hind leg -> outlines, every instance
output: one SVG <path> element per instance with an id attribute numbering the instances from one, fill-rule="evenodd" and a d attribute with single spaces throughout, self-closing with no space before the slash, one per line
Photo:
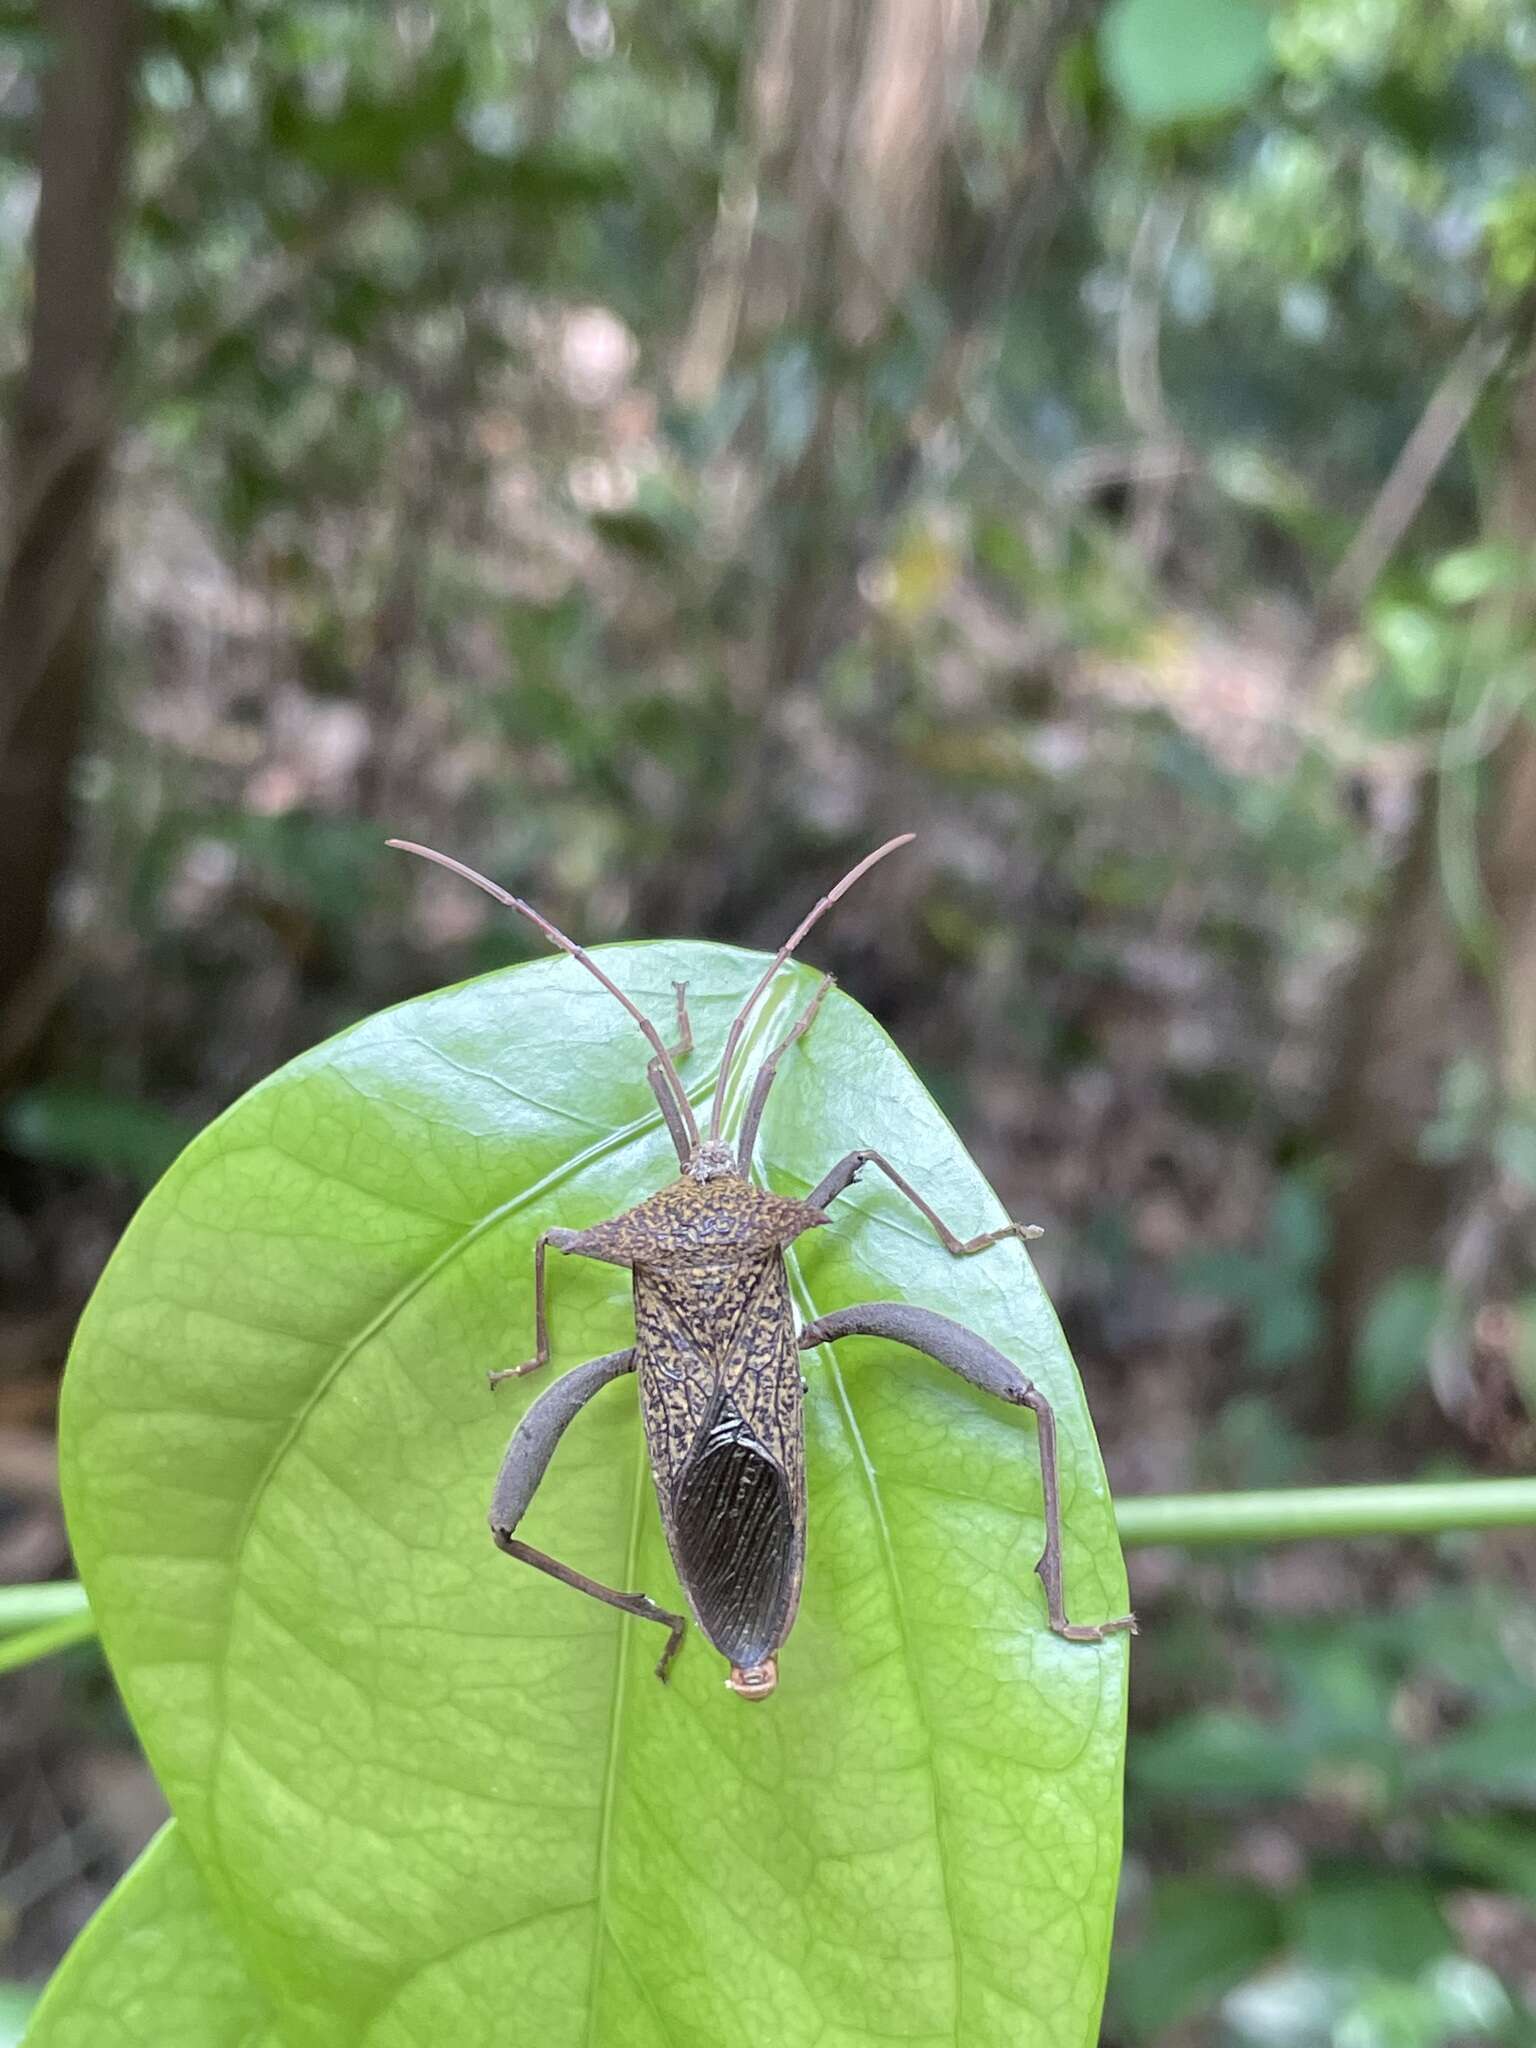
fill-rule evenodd
<path id="1" fill-rule="evenodd" d="M 633 1347 L 577 1366 L 552 1385 L 530 1406 L 512 1437 L 496 1482 L 489 1518 L 493 1540 L 504 1553 L 613 1608 L 668 1627 L 668 1639 L 655 1671 L 664 1681 L 686 1631 L 686 1619 L 660 1607 L 643 1594 L 629 1594 L 612 1589 L 512 1536 L 532 1501 L 559 1440 L 574 1417 L 601 1388 L 636 1368 Z"/>
<path id="2" fill-rule="evenodd" d="M 1058 1458 L 1054 1412 L 1048 1400 L 1012 1362 L 979 1335 L 932 1311 L 906 1303 L 874 1302 L 831 1313 L 804 1327 L 799 1340 L 801 1348 L 836 1342 L 842 1337 L 864 1335 L 887 1339 L 924 1353 L 982 1390 L 1013 1405 L 1027 1407 L 1036 1415 L 1046 1541 L 1035 1569 L 1046 1595 L 1049 1626 L 1054 1633 L 1073 1642 L 1096 1642 L 1115 1632 L 1137 1632 L 1133 1614 L 1098 1623 L 1073 1623 L 1067 1616 L 1064 1601 Z"/>

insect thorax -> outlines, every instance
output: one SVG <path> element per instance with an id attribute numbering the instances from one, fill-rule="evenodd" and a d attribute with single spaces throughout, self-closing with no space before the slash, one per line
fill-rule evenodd
<path id="1" fill-rule="evenodd" d="M 570 1235 L 562 1247 L 621 1264 L 655 1267 L 752 1255 L 783 1247 L 806 1230 L 826 1222 L 826 1217 L 807 1203 L 761 1189 L 737 1175 L 700 1182 L 685 1174 L 620 1216 Z"/>

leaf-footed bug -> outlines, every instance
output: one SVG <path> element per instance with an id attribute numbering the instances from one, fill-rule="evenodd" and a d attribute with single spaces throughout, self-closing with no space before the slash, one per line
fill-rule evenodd
<path id="1" fill-rule="evenodd" d="M 679 1044 L 670 1051 L 655 1026 L 589 955 L 527 903 L 451 857 L 406 840 L 387 843 L 453 871 L 522 916 L 591 973 L 636 1022 L 653 1051 L 646 1073 L 678 1155 L 680 1177 L 628 1211 L 585 1229 L 546 1228 L 535 1245 L 535 1352 L 530 1361 L 489 1375 L 492 1384 L 546 1367 L 550 1354 L 545 1295 L 547 1248 L 627 1267 L 632 1273 L 636 1342 L 569 1371 L 532 1403 L 511 1438 L 489 1512 L 492 1535 L 500 1550 L 609 1605 L 668 1628 L 656 1675 L 665 1680 L 687 1622 L 645 1596 L 605 1586 L 514 1537 L 566 1427 L 600 1388 L 633 1371 L 666 1539 L 689 1607 L 704 1635 L 729 1664 L 728 1686 L 744 1699 L 764 1699 L 777 1685 L 777 1654 L 795 1622 L 804 1570 L 806 1504 L 800 1351 L 856 1334 L 883 1338 L 917 1350 L 1003 1401 L 1034 1411 L 1042 1473 L 1045 1545 L 1037 1564 L 1052 1632 L 1088 1644 L 1136 1626 L 1131 1614 L 1093 1624 L 1073 1623 L 1065 1611 L 1055 1418 L 1048 1399 L 984 1338 L 936 1312 L 901 1302 L 871 1302 L 821 1316 L 797 1332 L 783 1252 L 799 1235 L 831 1222 L 826 1209 L 869 1166 L 878 1167 L 929 1223 L 950 1255 L 967 1258 L 1009 1238 L 1030 1239 L 1038 1228 L 1014 1223 L 962 1241 L 880 1151 L 862 1147 L 835 1164 L 805 1200 L 778 1196 L 749 1178 L 757 1131 L 779 1063 L 811 1026 L 833 980 L 828 975 L 757 1072 L 736 1146 L 720 1137 L 727 1084 L 745 1025 L 774 977 L 822 915 L 876 863 L 912 839 L 903 833 L 865 857 L 820 899 L 773 958 L 728 1030 L 705 1134 L 701 1131 L 675 1061 L 693 1048 L 684 984 L 676 984 Z"/>

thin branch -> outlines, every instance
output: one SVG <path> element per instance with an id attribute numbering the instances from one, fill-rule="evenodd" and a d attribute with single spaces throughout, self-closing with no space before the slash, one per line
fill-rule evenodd
<path id="1" fill-rule="evenodd" d="M 1293 1489 L 1249 1493 L 1129 1498 L 1115 1503 L 1120 1540 L 1128 1547 L 1261 1543 L 1380 1536 L 1429 1536 L 1446 1532 L 1536 1525 L 1536 1479 L 1522 1478 Z"/>
<path id="2" fill-rule="evenodd" d="M 39 1583 L 0 1587 L 0 1637 L 17 1632 L 36 1629 L 46 1624 L 76 1616 L 89 1609 L 83 1586 L 73 1581 L 51 1581 Z"/>
<path id="3" fill-rule="evenodd" d="M 1188 208 L 1184 193 L 1155 191 L 1145 209 L 1129 255 L 1116 336 L 1116 370 L 1122 401 L 1128 418 L 1141 434 L 1151 452 L 1176 456 L 1188 452 L 1168 408 L 1161 373 L 1162 312 L 1168 273 Z M 1132 494 L 1132 540 L 1136 551 L 1151 572 L 1161 563 L 1167 537 L 1168 517 L 1179 472 L 1175 468 L 1137 481 Z"/>
<path id="4" fill-rule="evenodd" d="M 1507 358 L 1513 337 L 1506 327 L 1497 331 L 1477 330 L 1465 343 L 1439 382 L 1327 587 L 1322 608 L 1324 622 L 1351 618 L 1362 604 L 1415 519 L 1439 473 L 1458 442 L 1488 382 Z"/>
<path id="5" fill-rule="evenodd" d="M 1431 1536 L 1452 1532 L 1536 1526 L 1536 1479 L 1521 1478 L 1277 1490 L 1249 1493 L 1123 1498 L 1114 1505 L 1120 1537 L 1126 1548 L 1211 1545 L 1376 1537 Z M 7 1588 L 0 1592 L 0 1623 L 29 1610 L 59 1617 L 0 1642 L 0 1671 L 88 1638 L 96 1627 L 82 1587 L 71 1581 L 44 1585 Z"/>
<path id="6" fill-rule="evenodd" d="M 94 1617 L 88 1610 L 0 1640 L 0 1675 L 25 1667 L 58 1652 L 90 1640 L 97 1634 L 97 1626 Z"/>

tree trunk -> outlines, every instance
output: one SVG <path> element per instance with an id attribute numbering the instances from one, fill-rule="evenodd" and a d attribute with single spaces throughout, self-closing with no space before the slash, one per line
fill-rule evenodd
<path id="1" fill-rule="evenodd" d="M 1322 1138 L 1337 1160 L 1329 1259 L 1323 1282 L 1329 1332 L 1326 1378 L 1317 1390 L 1314 1420 L 1337 1428 L 1348 1414 L 1350 1378 L 1357 1341 L 1373 1302 L 1388 1279 L 1406 1267 L 1435 1265 L 1443 1254 L 1451 1191 L 1448 1171 L 1423 1159 L 1419 1141 L 1439 1102 L 1442 1078 L 1468 1016 L 1467 976 L 1442 892 L 1437 849 L 1437 793 L 1432 773 L 1417 790 L 1415 818 L 1365 948 L 1343 992 L 1331 1079 L 1322 1114 Z"/>
<path id="2" fill-rule="evenodd" d="M 749 169 L 722 191 L 718 224 L 674 377 L 678 397 L 692 407 L 710 402 L 738 345 L 750 352 L 784 329 L 813 330 L 857 348 L 888 323 L 931 253 L 941 195 L 943 166 L 967 76 L 975 63 L 986 19 L 986 0 L 774 0 L 765 10 L 745 108 Z"/>
<path id="3" fill-rule="evenodd" d="M 780 866 L 784 823 L 769 810 L 785 753 L 780 730 L 857 620 L 857 570 L 901 514 L 918 464 L 920 421 L 959 411 L 968 340 L 1004 299 L 1020 265 L 1055 227 L 1056 154 L 1043 112 L 1061 48 L 1091 18 L 1094 0 L 1041 0 L 1003 9 L 990 0 L 768 0 L 745 90 L 743 164 L 722 192 L 719 218 L 673 378 L 684 404 L 707 406 L 733 360 L 751 362 L 778 344 L 803 345 L 810 416 L 792 457 L 761 447 L 751 529 L 756 550 L 753 618 L 734 651 L 734 691 L 744 736 L 721 808 L 703 830 L 731 850 L 730 862 L 698 861 L 674 916 L 707 922 L 732 884 Z M 864 378 L 887 335 L 912 323 L 917 286 L 954 305 L 948 344 L 936 352 L 928 389 L 911 408 L 912 432 L 884 455 L 877 479 L 842 480 L 871 402 Z M 987 219 L 959 207 L 952 155 L 970 76 L 1004 66 L 1032 117 L 1015 184 Z"/>
<path id="4" fill-rule="evenodd" d="M 111 451 L 110 373 L 114 324 L 114 247 L 125 176 L 139 21 L 138 0 L 46 0 L 41 10 L 51 46 L 40 117 L 40 197 L 34 235 L 34 293 L 29 360 L 13 423 L 9 544 L 0 601 L 0 872 L 5 875 L 6 913 L 0 920 L 0 1017 L 11 1045 L 27 1037 L 47 971 L 51 902 L 69 847 L 70 783 L 82 734 L 94 656 L 101 581 L 100 504 Z"/>
<path id="5" fill-rule="evenodd" d="M 1419 1141 L 1436 1109 L 1444 1072 L 1458 1051 L 1485 1056 L 1504 1107 L 1536 1108 L 1536 700 L 1527 684 L 1479 778 L 1476 860 L 1483 891 L 1484 928 L 1473 947 L 1452 921 L 1439 859 L 1439 770 L 1425 775 L 1409 840 L 1368 944 L 1346 990 L 1322 1135 L 1340 1163 L 1333 1200 L 1333 1241 L 1324 1285 L 1330 1325 L 1327 1386 L 1320 1389 L 1319 1420 L 1337 1421 L 1345 1411 L 1350 1373 L 1365 1318 L 1383 1285 L 1406 1266 L 1443 1266 L 1470 1317 L 1505 1262 L 1513 1233 L 1528 1226 L 1530 1195 L 1491 1171 L 1479 1191 L 1467 1192 L 1466 1176 L 1424 1160 Z M 1527 554 L 1536 542 L 1536 365 L 1527 365 L 1514 394 L 1491 534 Z M 1524 589 L 1490 599 L 1489 668 L 1527 667 L 1536 608 Z M 1442 1362 L 1437 1391 L 1454 1404 L 1471 1392 L 1465 1371 Z"/>

